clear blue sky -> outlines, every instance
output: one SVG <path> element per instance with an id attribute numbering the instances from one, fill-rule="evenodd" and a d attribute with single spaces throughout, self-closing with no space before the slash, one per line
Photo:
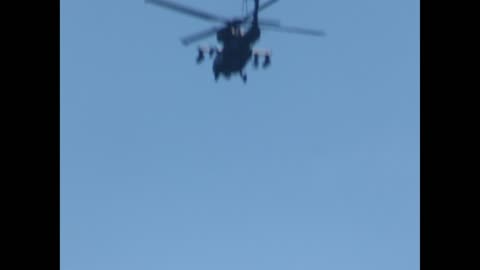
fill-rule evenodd
<path id="1" fill-rule="evenodd" d="M 237 77 L 215 83 L 209 59 L 197 67 L 195 46 L 183 47 L 178 38 L 215 25 L 150 5 L 140 0 L 61 0 L 61 270 L 193 270 L 282 270 L 301 269 L 356 270 L 419 270 L 419 0 L 405 0 L 295 0 L 283 0 L 261 13 L 261 17 L 281 19 L 284 24 L 323 29 L 329 34 L 324 39 L 265 31 L 257 47 L 272 49 L 272 68 L 255 70 L 249 65 L 246 71 L 250 78 L 246 85 Z M 179 2 L 227 16 L 241 14 L 241 0 L 179 0 Z M 199 44 L 216 43 L 213 37 Z"/>

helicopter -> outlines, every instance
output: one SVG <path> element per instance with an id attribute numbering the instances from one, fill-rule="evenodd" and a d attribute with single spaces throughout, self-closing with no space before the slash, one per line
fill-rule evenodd
<path id="1" fill-rule="evenodd" d="M 258 13 L 263 10 L 278 2 L 280 0 L 270 0 L 260 4 L 258 0 L 254 0 L 254 9 L 243 16 L 229 19 L 170 1 L 162 0 L 145 0 L 146 3 L 169 9 L 204 20 L 223 23 L 223 25 L 214 27 L 188 36 L 181 39 L 182 44 L 187 46 L 195 42 L 209 37 L 216 34 L 217 41 L 223 45 L 222 48 L 215 46 L 199 46 L 196 60 L 197 64 L 201 63 L 204 59 L 207 53 L 212 59 L 215 54 L 213 65 L 213 75 L 216 82 L 221 74 L 228 79 L 234 74 L 239 74 L 245 84 L 247 79 L 244 69 L 249 61 L 253 58 L 253 65 L 256 69 L 259 64 L 259 58 L 262 57 L 263 61 L 262 67 L 267 68 L 271 63 L 271 50 L 254 49 L 253 46 L 260 38 L 261 34 L 261 29 L 292 33 L 312 35 L 313 36 L 324 36 L 326 32 L 319 30 L 312 30 L 303 28 L 282 26 L 277 20 L 259 20 Z M 249 28 L 246 32 L 242 27 L 247 24 L 251 24 Z M 244 0 L 244 6 L 247 0 Z"/>

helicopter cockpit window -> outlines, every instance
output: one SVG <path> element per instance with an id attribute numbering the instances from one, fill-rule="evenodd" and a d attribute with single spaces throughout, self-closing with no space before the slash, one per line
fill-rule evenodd
<path id="1" fill-rule="evenodd" d="M 242 36 L 242 32 L 240 28 L 236 27 L 231 27 L 231 30 L 232 36 L 236 37 L 237 36 Z"/>

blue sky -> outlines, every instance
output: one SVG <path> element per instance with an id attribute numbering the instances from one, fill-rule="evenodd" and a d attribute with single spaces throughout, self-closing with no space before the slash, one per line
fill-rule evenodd
<path id="1" fill-rule="evenodd" d="M 281 1 L 260 14 L 260 18 L 278 18 L 285 24 L 326 30 L 328 36 L 320 38 L 264 31 L 257 47 L 273 50 L 272 64 L 269 70 L 246 68 L 249 80 L 245 86 L 239 77 L 214 81 L 210 61 L 195 65 L 196 45 L 184 47 L 179 38 L 215 25 L 150 5 L 140 0 L 61 0 L 61 7 L 61 266 L 61 270 L 150 269 L 180 270 L 255 269 L 403 270 L 419 268 L 419 1 L 403 0 L 328 0 Z M 229 17 L 242 13 L 241 0 L 183 0 L 178 2 Z M 198 44 L 215 44 L 215 38 L 210 38 Z"/>

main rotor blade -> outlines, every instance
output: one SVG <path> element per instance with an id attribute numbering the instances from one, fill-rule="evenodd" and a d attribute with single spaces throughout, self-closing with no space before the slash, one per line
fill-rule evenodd
<path id="1" fill-rule="evenodd" d="M 280 0 L 270 0 L 264 3 L 259 5 L 259 7 L 258 12 L 259 12 L 274 4 Z M 248 20 L 248 19 L 254 15 L 254 11 L 252 11 L 246 15 L 245 16 L 242 21 L 244 22 Z"/>
<path id="2" fill-rule="evenodd" d="M 276 19 L 271 19 L 259 18 L 258 21 L 259 25 L 272 26 L 270 25 L 276 26 L 280 26 L 281 23 L 280 20 Z"/>
<path id="3" fill-rule="evenodd" d="M 208 37 L 217 33 L 217 31 L 221 30 L 224 27 L 215 27 L 189 36 L 181 39 L 182 43 L 186 46 L 194 42 Z"/>
<path id="4" fill-rule="evenodd" d="M 293 33 L 310 35 L 317 36 L 325 36 L 326 34 L 324 31 L 320 30 L 304 29 L 306 28 L 290 27 L 277 25 L 271 24 L 266 24 L 264 29 L 262 26 L 262 29 L 267 30 L 282 32 Z"/>
<path id="5" fill-rule="evenodd" d="M 229 20 L 228 19 L 215 15 L 203 11 L 197 10 L 192 8 L 168 1 L 164 0 L 145 0 L 146 3 L 149 3 L 157 5 L 163 7 L 167 8 L 186 14 L 199 18 L 210 21 L 221 22 L 226 22 Z"/>
<path id="6" fill-rule="evenodd" d="M 277 26 L 281 26 L 281 24 L 280 20 L 276 19 L 264 19 L 259 18 L 258 22 L 260 26 L 271 26 L 275 27 Z"/>

